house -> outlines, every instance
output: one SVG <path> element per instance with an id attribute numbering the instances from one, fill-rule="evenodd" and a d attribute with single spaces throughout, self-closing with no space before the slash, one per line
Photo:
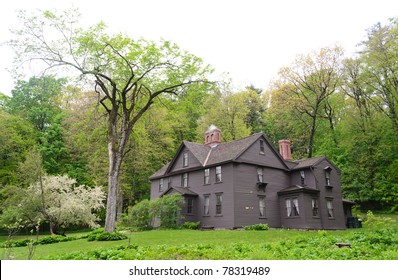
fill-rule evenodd
<path id="1" fill-rule="evenodd" d="M 165 195 L 178 194 L 183 196 L 186 202 L 183 213 L 187 221 L 200 221 L 202 227 L 221 228 L 231 229 L 259 223 L 265 223 L 274 228 L 335 229 L 345 229 L 347 217 L 351 215 L 351 202 L 343 200 L 340 185 L 340 170 L 325 156 L 295 161 L 291 159 L 290 140 L 279 140 L 279 154 L 273 147 L 264 133 L 259 133 L 234 141 L 222 143 L 220 130 L 213 125 L 205 133 L 204 145 L 185 141 L 180 146 L 172 160 L 150 177 L 151 185 L 151 200 Z"/>

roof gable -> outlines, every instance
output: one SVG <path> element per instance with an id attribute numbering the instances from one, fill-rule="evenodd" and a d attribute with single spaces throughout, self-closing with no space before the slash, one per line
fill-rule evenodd
<path id="1" fill-rule="evenodd" d="M 225 162 L 236 161 L 246 162 L 254 164 L 267 165 L 283 169 L 289 169 L 285 162 L 266 137 L 264 133 L 260 132 L 241 139 L 219 144 L 213 147 L 210 147 L 206 145 L 185 141 L 181 144 L 171 162 L 163 167 L 149 178 L 152 179 L 163 176 L 169 173 L 173 173 L 185 169 L 180 166 L 183 151 L 189 151 L 191 156 L 193 156 L 193 162 L 190 158 L 189 168 L 202 167 L 220 164 Z M 251 149 L 256 149 L 254 146 L 260 139 L 263 140 L 266 148 L 266 159 L 264 162 L 264 158 L 255 160 L 251 159 L 247 152 Z"/>
<path id="2" fill-rule="evenodd" d="M 307 168 L 314 167 L 320 163 L 324 161 L 325 161 L 331 166 L 339 172 L 340 172 L 340 169 L 332 162 L 325 156 L 322 156 L 318 157 L 310 158 L 294 161 L 292 162 L 296 164 L 295 166 L 290 169 L 295 170 L 303 169 Z"/>
<path id="3" fill-rule="evenodd" d="M 203 145 L 186 141 L 184 141 L 180 146 L 172 160 L 166 169 L 166 173 L 168 173 L 186 168 L 182 166 L 182 159 L 184 151 L 189 153 L 188 160 L 189 162 L 187 167 L 190 167 L 188 168 L 203 166 L 205 160 L 209 150 L 210 150 L 210 147 Z"/>
<path id="4" fill-rule="evenodd" d="M 271 166 L 275 168 L 285 169 L 289 169 L 285 161 L 279 153 L 275 149 L 271 143 L 267 138 L 264 133 L 257 133 L 252 136 L 257 136 L 250 144 L 249 146 L 242 150 L 239 154 L 235 159 L 237 161 L 250 163 L 268 166 Z M 260 142 L 262 139 L 264 146 L 264 153 L 260 153 Z"/>

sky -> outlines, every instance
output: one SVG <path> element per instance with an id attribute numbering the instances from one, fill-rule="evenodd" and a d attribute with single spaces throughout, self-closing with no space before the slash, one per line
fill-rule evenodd
<path id="1" fill-rule="evenodd" d="M 210 64 L 218 74 L 224 73 L 231 78 L 236 88 L 242 88 L 249 85 L 264 89 L 268 87 L 271 81 L 277 78 L 278 70 L 282 67 L 290 65 L 298 54 L 306 54 L 321 48 L 338 44 L 344 48 L 347 56 L 352 56 L 358 48 L 357 44 L 366 39 L 366 30 L 378 22 L 386 23 L 389 18 L 398 16 L 398 0 L 379 0 L 375 1 L 361 0 L 336 0 L 332 1 L 314 0 L 165 0 L 89 0 L 14 0 L 3 3 L 0 12 L 0 92 L 9 95 L 15 83 L 8 69 L 12 69 L 13 50 L 1 43 L 10 39 L 12 35 L 9 30 L 17 26 L 16 10 L 23 9 L 29 11 L 37 9 L 56 9 L 60 11 L 70 7 L 78 7 L 82 15 L 82 26 L 92 25 L 102 20 L 107 24 L 110 32 L 123 32 L 133 37 L 140 37 L 156 41 L 162 38 L 173 42 L 204 60 L 205 64 Z"/>

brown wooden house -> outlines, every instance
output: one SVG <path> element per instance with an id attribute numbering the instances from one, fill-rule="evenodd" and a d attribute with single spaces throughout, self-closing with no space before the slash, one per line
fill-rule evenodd
<path id="1" fill-rule="evenodd" d="M 284 140 L 279 141 L 280 153 L 276 151 L 263 133 L 257 133 L 245 138 L 225 143 L 221 143 L 221 131 L 212 125 L 205 134 L 205 144 L 201 144 L 184 141 L 171 161 L 150 177 L 151 183 L 151 199 L 170 194 L 181 194 L 185 199 L 186 203 L 183 212 L 187 221 L 200 221 L 202 227 L 227 228 L 239 228 L 246 225 L 265 223 L 274 228 L 337 229 L 346 229 L 346 216 L 350 214 L 350 202 L 345 202 L 344 208 L 340 184 L 340 170 L 325 156 L 295 161 L 291 160 L 290 149 L 290 141 Z"/>

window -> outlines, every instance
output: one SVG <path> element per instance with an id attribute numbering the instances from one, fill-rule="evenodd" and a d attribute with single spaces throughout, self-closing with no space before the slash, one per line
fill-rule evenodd
<path id="1" fill-rule="evenodd" d="M 257 182 L 258 182 L 262 183 L 263 181 L 263 169 L 261 168 L 257 168 Z"/>
<path id="2" fill-rule="evenodd" d="M 262 140 L 258 141 L 260 142 L 260 154 L 265 154 L 264 141 Z"/>
<path id="3" fill-rule="evenodd" d="M 304 171 L 300 171 L 300 173 L 301 185 L 305 185 L 305 172 Z"/>
<path id="4" fill-rule="evenodd" d="M 296 198 L 292 198 L 294 199 L 286 199 L 286 205 L 287 215 L 288 217 L 299 216 L 299 210 L 298 199 Z"/>
<path id="5" fill-rule="evenodd" d="M 259 196 L 259 213 L 261 218 L 265 217 L 266 212 L 265 211 L 265 197 L 263 196 Z"/>
<path id="6" fill-rule="evenodd" d="M 159 192 L 163 191 L 163 189 L 164 181 L 162 177 L 159 181 Z"/>
<path id="7" fill-rule="evenodd" d="M 221 182 L 222 180 L 222 175 L 221 166 L 217 166 L 216 169 L 216 183 Z"/>
<path id="8" fill-rule="evenodd" d="M 330 218 L 334 218 L 333 208 L 333 204 L 331 199 L 328 199 L 327 202 L 327 207 L 328 217 Z"/>
<path id="9" fill-rule="evenodd" d="M 222 213 L 222 194 L 216 194 L 216 215 L 221 215 Z"/>
<path id="10" fill-rule="evenodd" d="M 329 167 L 328 166 L 325 170 L 325 180 L 326 186 L 331 186 L 330 177 L 331 172 L 331 168 Z"/>
<path id="11" fill-rule="evenodd" d="M 171 188 L 172 186 L 172 177 L 168 177 L 168 188 Z"/>
<path id="12" fill-rule="evenodd" d="M 193 214 L 193 198 L 187 198 L 187 214 Z"/>
<path id="13" fill-rule="evenodd" d="M 209 216 L 209 212 L 210 200 L 210 195 L 204 195 L 204 208 L 203 215 L 205 216 Z"/>
<path id="14" fill-rule="evenodd" d="M 184 152 L 183 155 L 183 167 L 187 167 L 188 165 L 188 152 Z"/>
<path id="15" fill-rule="evenodd" d="M 210 169 L 205 169 L 204 172 L 204 184 L 207 185 L 205 184 L 210 184 Z"/>
<path id="16" fill-rule="evenodd" d="M 317 217 L 319 216 L 318 205 L 318 199 L 314 198 L 312 198 L 312 213 L 313 217 Z"/>
<path id="17" fill-rule="evenodd" d="M 183 187 L 187 188 L 188 186 L 188 173 L 184 173 L 182 176 L 182 187 Z"/>

